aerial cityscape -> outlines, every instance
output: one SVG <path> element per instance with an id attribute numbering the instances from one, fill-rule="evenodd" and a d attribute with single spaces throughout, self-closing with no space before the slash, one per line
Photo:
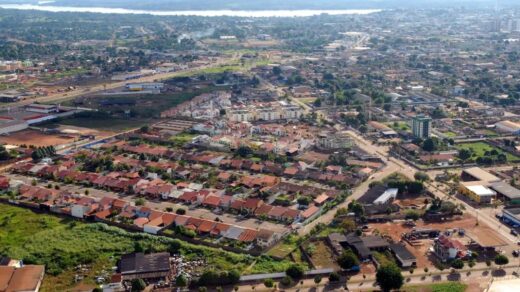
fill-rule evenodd
<path id="1" fill-rule="evenodd" d="M 249 0 L 87 0 L 0 0 L 0 292 L 53 291 L 309 291 L 501 292 L 520 291 L 520 2 L 511 0 L 368 0 Z"/>

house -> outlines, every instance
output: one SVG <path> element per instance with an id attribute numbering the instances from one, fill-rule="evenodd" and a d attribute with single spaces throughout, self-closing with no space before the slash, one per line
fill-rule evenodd
<path id="1" fill-rule="evenodd" d="M 154 234 L 156 234 L 163 229 L 168 227 L 174 223 L 176 218 L 176 214 L 167 213 L 163 213 L 162 215 L 149 221 L 149 222 L 143 225 L 143 231 L 147 233 Z"/>
<path id="2" fill-rule="evenodd" d="M 372 235 L 370 236 L 358 236 L 354 232 L 346 235 L 345 237 L 345 241 L 340 243 L 343 247 L 347 246 L 353 250 L 363 261 L 367 261 L 371 259 L 372 255 L 372 251 L 383 251 L 387 250 L 390 244 L 387 240 L 379 236 Z"/>
<path id="3" fill-rule="evenodd" d="M 76 204 L 72 205 L 71 210 L 71 214 L 73 217 L 80 218 L 84 218 L 84 215 L 92 211 L 93 211 L 93 209 L 94 199 L 87 197 L 83 197 L 77 201 Z"/>
<path id="4" fill-rule="evenodd" d="M 156 253 L 148 254 L 140 253 L 124 254 L 118 264 L 118 271 L 121 275 L 123 280 L 128 281 L 135 279 L 161 279 L 165 280 L 169 279 L 171 275 L 170 256 L 168 252 Z"/>
<path id="5" fill-rule="evenodd" d="M 39 291 L 44 275 L 45 271 L 45 267 L 42 265 L 24 265 L 18 268 L 10 266 L 0 266 L 0 291 L 4 292 L 35 292 Z"/>
<path id="6" fill-rule="evenodd" d="M 443 262 L 457 258 L 464 258 L 467 252 L 467 248 L 459 241 L 455 239 L 450 238 L 444 235 L 440 235 L 434 242 L 434 252 Z"/>
<path id="7" fill-rule="evenodd" d="M 331 199 L 326 193 L 322 193 L 313 200 L 313 201 L 316 206 L 323 206 L 325 203 Z"/>
<path id="8" fill-rule="evenodd" d="M 417 260 L 415 256 L 405 247 L 407 246 L 397 243 L 395 244 L 391 244 L 389 247 L 394 256 L 397 260 L 401 268 L 408 268 L 415 267 L 417 264 Z"/>
<path id="9" fill-rule="evenodd" d="M 278 237 L 274 231 L 265 229 L 260 229 L 257 234 L 256 240 L 256 244 L 262 248 L 266 248 L 271 246 L 277 241 Z"/>
<path id="10" fill-rule="evenodd" d="M 217 222 L 209 220 L 202 220 L 202 223 L 198 226 L 197 231 L 200 234 L 209 234 L 213 229 L 217 223 Z"/>
<path id="11" fill-rule="evenodd" d="M 267 214 L 268 218 L 276 220 L 281 221 L 283 220 L 283 217 L 282 217 L 287 210 L 289 208 L 278 206 L 274 206 Z"/>
<path id="12" fill-rule="evenodd" d="M 317 217 L 320 213 L 320 208 L 314 205 L 310 205 L 306 210 L 301 213 L 300 217 L 301 217 L 303 221 L 310 221 Z"/>
<path id="13" fill-rule="evenodd" d="M 238 241 L 249 243 L 253 242 L 256 240 L 258 232 L 257 230 L 249 229 L 245 229 L 240 235 L 238 238 Z"/>
<path id="14" fill-rule="evenodd" d="M 239 240 L 239 239 L 241 235 L 245 230 L 244 228 L 237 226 L 233 225 L 229 227 L 229 228 L 223 235 L 225 238 L 235 240 Z"/>
<path id="15" fill-rule="evenodd" d="M 10 187 L 10 181 L 8 177 L 4 176 L 0 176 L 0 190 L 8 190 Z"/>
<path id="16" fill-rule="evenodd" d="M 287 208 L 286 209 L 282 216 L 282 220 L 288 222 L 293 222 L 299 219 L 300 217 L 301 211 L 293 209 Z"/>

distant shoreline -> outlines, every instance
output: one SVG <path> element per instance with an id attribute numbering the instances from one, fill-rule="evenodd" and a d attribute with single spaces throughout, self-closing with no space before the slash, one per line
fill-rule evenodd
<path id="1" fill-rule="evenodd" d="M 167 11 L 145 10 L 139 10 L 119 8 L 91 7 L 54 6 L 45 5 L 19 4 L 0 4 L 0 8 L 6 9 L 27 10 L 33 10 L 51 12 L 71 12 L 90 13 L 113 14 L 134 14 L 138 15 L 142 14 L 158 16 L 190 16 L 213 17 L 229 16 L 230 17 L 306 17 L 324 14 L 333 15 L 363 15 L 380 12 L 383 9 L 374 9 L 320 10 L 309 9 L 309 10 L 302 9 L 294 10 L 189 10 Z"/>

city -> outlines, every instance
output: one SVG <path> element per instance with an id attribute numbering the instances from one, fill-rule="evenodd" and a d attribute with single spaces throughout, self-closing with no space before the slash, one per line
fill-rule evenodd
<path id="1" fill-rule="evenodd" d="M 147 8 L 132 0 L 80 3 L 75 0 L 35 1 L 0 1 L 0 267 L 0 291 L 457 291 L 519 291 L 520 281 L 520 5 L 514 1 L 448 1 L 420 0 L 423 6 L 396 1 L 289 1 L 285 4 L 258 0 L 241 4 L 231 0 L 210 2 L 181 0 L 174 9 L 171 0 L 153 0 Z"/>

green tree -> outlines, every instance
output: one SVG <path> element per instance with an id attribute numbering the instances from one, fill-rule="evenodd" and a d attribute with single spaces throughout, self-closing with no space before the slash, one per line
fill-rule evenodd
<path id="1" fill-rule="evenodd" d="M 286 274 L 293 279 L 299 279 L 303 277 L 304 273 L 304 269 L 301 265 L 293 264 L 286 269 Z"/>
<path id="2" fill-rule="evenodd" d="M 498 254 L 494 259 L 495 264 L 500 266 L 507 265 L 509 263 L 509 259 L 505 255 L 501 254 Z"/>
<path id="3" fill-rule="evenodd" d="M 146 284 L 143 279 L 133 279 L 131 283 L 132 288 L 131 289 L 132 292 L 138 292 L 142 291 L 146 288 Z"/>
<path id="4" fill-rule="evenodd" d="M 355 266 L 359 265 L 359 261 L 357 257 L 350 249 L 347 249 L 342 252 L 342 254 L 338 257 L 337 261 L 340 267 L 346 270 L 348 270 Z"/>
<path id="5" fill-rule="evenodd" d="M 186 287 L 188 285 L 188 281 L 186 277 L 182 274 L 178 276 L 175 281 L 176 286 L 181 287 Z"/>
<path id="6" fill-rule="evenodd" d="M 458 157 L 461 161 L 465 162 L 472 157 L 472 152 L 468 149 L 461 149 L 458 153 Z"/>
<path id="7" fill-rule="evenodd" d="M 268 288 L 272 288 L 274 286 L 274 282 L 273 280 L 269 278 L 270 279 L 265 279 L 264 282 L 264 286 Z"/>
<path id="8" fill-rule="evenodd" d="M 314 278 L 314 280 L 315 284 L 319 285 L 317 284 L 321 283 L 322 279 L 323 278 L 319 275 L 316 275 Z"/>
<path id="9" fill-rule="evenodd" d="M 377 270 L 376 277 L 376 282 L 384 292 L 387 292 L 396 289 L 400 289 L 404 283 L 404 279 L 399 268 L 394 264 L 388 264 L 383 266 L 382 266 Z"/>
<path id="10" fill-rule="evenodd" d="M 414 178 L 418 181 L 424 182 L 429 180 L 429 176 L 424 172 L 421 172 L 419 171 L 414 174 Z"/>
<path id="11" fill-rule="evenodd" d="M 330 273 L 328 278 L 330 282 L 336 282 L 340 280 L 340 275 L 338 273 L 334 272 L 333 272 L 331 273 Z"/>
<path id="12" fill-rule="evenodd" d="M 423 141 L 422 148 L 424 151 L 431 152 L 436 150 L 436 145 L 435 141 L 431 138 L 429 138 Z"/>
<path id="13" fill-rule="evenodd" d="M 285 276 L 280 282 L 283 286 L 287 286 L 286 287 L 291 285 L 292 284 L 292 280 L 291 277 L 287 276 Z"/>
<path id="14" fill-rule="evenodd" d="M 464 263 L 463 261 L 459 259 L 456 259 L 452 261 L 451 266 L 456 269 L 462 269 L 464 267 Z"/>

